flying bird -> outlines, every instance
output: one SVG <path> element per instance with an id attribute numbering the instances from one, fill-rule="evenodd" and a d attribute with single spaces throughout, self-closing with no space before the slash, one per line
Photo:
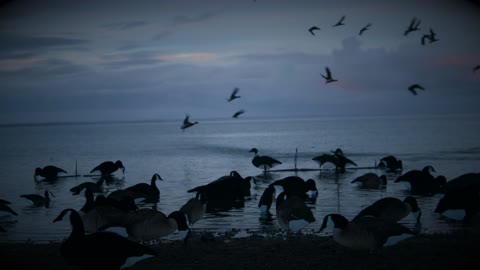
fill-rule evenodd
<path id="1" fill-rule="evenodd" d="M 229 98 L 227 98 L 227 101 L 230 102 L 238 98 L 240 98 L 240 96 L 237 96 L 238 91 L 239 93 L 239 88 L 234 88 Z"/>
<path id="2" fill-rule="evenodd" d="M 332 78 L 331 72 L 329 68 L 327 67 L 325 68 L 326 72 L 326 75 L 321 74 L 321 76 L 325 79 L 325 83 L 329 83 L 337 81 L 337 80 Z"/>
<path id="3" fill-rule="evenodd" d="M 187 114 L 185 118 L 181 127 L 182 131 L 183 131 L 187 128 L 191 127 L 199 123 L 195 121 L 196 122 L 190 122 L 189 119 L 189 115 Z"/>
<path id="4" fill-rule="evenodd" d="M 425 90 L 425 88 L 418 84 L 414 84 L 410 86 L 409 85 L 408 89 L 413 95 L 417 95 L 417 90 Z"/>
<path id="5" fill-rule="evenodd" d="M 404 36 L 407 36 L 409 33 L 420 30 L 419 26 L 421 22 L 421 21 L 414 17 L 410 23 L 410 24 L 407 29 L 404 33 Z"/>
<path id="6" fill-rule="evenodd" d="M 431 43 L 438 41 L 439 39 L 436 38 L 436 34 L 433 30 L 433 29 L 430 28 L 430 32 L 429 34 L 425 34 L 422 36 L 421 43 L 423 45 L 425 45 L 426 41 L 425 43 L 426 39 L 428 39 L 430 44 Z"/>
<path id="7" fill-rule="evenodd" d="M 335 24 L 334 23 L 333 27 L 341 26 L 342 25 L 346 25 L 344 24 L 345 16 L 342 16 L 340 20 Z"/>
<path id="8" fill-rule="evenodd" d="M 359 32 L 359 35 L 362 35 L 365 31 L 369 29 L 371 25 L 371 23 L 368 23 L 367 25 L 362 28 Z"/>
<path id="9" fill-rule="evenodd" d="M 245 113 L 245 109 L 244 111 L 243 109 L 238 111 L 231 117 L 235 118 L 239 118 L 237 117 L 239 116 L 244 113 Z"/>
<path id="10" fill-rule="evenodd" d="M 316 26 L 311 26 L 313 27 L 309 28 L 309 30 L 308 30 L 311 34 L 315 36 L 314 31 L 316 30 L 320 30 L 320 28 Z"/>
<path id="11" fill-rule="evenodd" d="M 473 72 L 475 72 L 479 70 L 480 70 L 480 65 L 478 65 L 473 68 Z"/>

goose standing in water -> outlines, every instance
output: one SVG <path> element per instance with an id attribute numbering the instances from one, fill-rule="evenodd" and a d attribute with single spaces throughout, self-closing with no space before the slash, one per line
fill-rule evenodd
<path id="1" fill-rule="evenodd" d="M 343 216 L 339 214 L 329 214 L 324 217 L 320 230 L 322 231 L 329 226 L 333 227 L 333 239 L 339 244 L 348 248 L 373 251 L 378 250 L 385 246 L 393 245 L 404 239 L 415 235 L 416 233 L 409 229 L 395 222 L 390 222 L 380 218 L 363 216 L 349 221 Z"/>
<path id="2" fill-rule="evenodd" d="M 77 266 L 83 269 L 96 269 L 94 270 L 120 269 L 125 263 L 129 257 L 137 257 L 147 255 L 155 256 L 158 254 L 155 251 L 148 247 L 127 239 L 117 234 L 110 232 L 98 232 L 86 235 L 84 230 L 83 223 L 78 212 L 73 209 L 65 209 L 60 214 L 53 222 L 61 221 L 66 214 L 70 211 L 70 222 L 72 227 L 72 231 L 69 237 L 61 244 L 60 251 L 61 255 L 69 264 Z"/>
<path id="3" fill-rule="evenodd" d="M 470 223 L 475 215 L 480 211 L 480 191 L 478 187 L 472 186 L 468 186 L 463 189 L 455 189 L 447 192 L 439 201 L 433 213 L 443 214 L 450 218 L 450 214 L 454 214 L 451 210 L 463 210 L 463 221 L 466 223 Z M 454 219 L 460 219 L 459 217 Z"/>
<path id="4" fill-rule="evenodd" d="M 379 187 L 387 185 L 387 177 L 384 175 L 378 176 L 377 174 L 373 173 L 367 173 L 365 174 L 355 178 L 351 183 L 359 184 L 357 185 L 361 188 L 372 189 L 380 188 Z"/>
<path id="5" fill-rule="evenodd" d="M 73 195 L 77 195 L 84 189 L 88 189 L 95 193 L 100 193 L 104 192 L 103 182 L 104 183 L 106 178 L 102 177 L 95 183 L 93 182 L 85 182 L 80 184 L 76 186 L 71 188 L 70 191 L 73 192 Z"/>
<path id="6" fill-rule="evenodd" d="M 278 196 L 276 200 L 276 218 L 279 225 L 282 229 L 288 232 L 298 232 L 310 223 L 315 222 L 315 219 L 311 210 L 305 203 L 303 199 L 294 195 L 288 195 L 284 192 L 281 192 Z"/>
<path id="7" fill-rule="evenodd" d="M 50 196 L 48 195 L 52 195 L 54 197 L 53 193 L 47 190 L 45 190 L 44 195 L 45 196 L 43 196 L 36 194 L 26 194 L 19 196 L 21 197 L 30 200 L 33 204 L 33 205 L 37 207 L 44 206 L 47 208 L 49 207 L 50 200 Z"/>
<path id="8" fill-rule="evenodd" d="M 258 204 L 258 206 L 260 209 L 262 215 L 266 215 L 268 214 L 275 196 L 275 188 L 272 186 L 268 186 L 264 191 L 262 194 Z"/>
<path id="9" fill-rule="evenodd" d="M 196 197 L 190 199 L 181 207 L 179 211 L 183 213 L 187 216 L 188 222 L 189 225 L 192 226 L 198 221 L 203 218 L 204 215 L 206 211 L 206 205 L 207 201 L 206 196 L 201 194 L 202 193 L 197 193 Z"/>
<path id="10" fill-rule="evenodd" d="M 227 97 L 227 101 L 230 102 L 236 99 L 241 97 L 242 96 L 238 96 L 237 93 L 239 92 L 239 88 L 234 88 L 230 96 L 229 97 L 228 99 Z"/>
<path id="11" fill-rule="evenodd" d="M 278 165 L 282 164 L 283 163 L 269 156 L 260 156 L 258 155 L 258 151 L 256 148 L 252 148 L 249 152 L 253 152 L 255 156 L 252 160 L 252 164 L 256 167 L 259 168 L 263 168 L 265 174 L 266 174 L 268 170 Z"/>
<path id="12" fill-rule="evenodd" d="M 197 121 L 193 122 L 190 122 L 189 118 L 189 114 L 188 116 L 187 114 L 184 120 L 182 125 L 181 126 L 182 131 L 195 125 L 199 123 Z"/>
<path id="13" fill-rule="evenodd" d="M 307 192 L 311 191 L 315 193 L 316 196 L 318 193 L 318 189 L 317 189 L 315 181 L 313 179 L 309 179 L 306 181 L 301 178 L 297 176 L 290 176 L 279 180 L 277 180 L 269 185 L 269 186 L 273 187 L 274 186 L 281 186 L 283 189 L 283 191 L 290 195 L 294 194 L 300 196 L 300 197 L 304 197 Z"/>
<path id="14" fill-rule="evenodd" d="M 100 171 L 102 177 L 106 177 L 109 178 L 111 174 L 112 174 L 119 169 L 123 169 L 122 170 L 123 175 L 125 172 L 125 168 L 123 164 L 120 160 L 117 160 L 115 163 L 111 161 L 106 161 L 97 166 L 90 171 L 90 173 L 92 173 L 96 171 Z"/>
<path id="15" fill-rule="evenodd" d="M 389 155 L 382 158 L 377 166 L 379 168 L 386 168 L 388 171 L 393 172 L 400 171 L 403 169 L 403 165 L 401 160 L 399 160 L 395 157 L 393 155 Z"/>
<path id="16" fill-rule="evenodd" d="M 407 216 L 411 213 L 418 213 L 417 218 L 417 222 L 419 222 L 421 211 L 415 198 L 411 196 L 407 196 L 402 202 L 399 198 L 390 197 L 386 197 L 378 200 L 369 206 L 360 211 L 354 219 L 359 218 L 363 216 L 372 216 L 377 218 L 381 218 L 391 222 L 395 222 L 399 221 Z"/>
<path id="17" fill-rule="evenodd" d="M 395 183 L 402 182 L 408 183 L 410 185 L 411 195 L 433 195 L 437 193 L 443 192 L 444 187 L 447 182 L 445 176 L 439 176 L 435 177 L 430 173 L 431 171 L 436 172 L 432 166 L 426 166 L 421 170 L 412 170 L 400 176 L 394 181 Z"/>
<path id="18" fill-rule="evenodd" d="M 334 154 L 323 154 L 319 156 L 312 158 L 312 160 L 313 160 L 319 164 L 321 170 L 322 165 L 328 162 L 333 164 L 335 165 L 335 169 L 337 173 L 341 173 L 345 172 L 345 167 L 347 164 L 351 164 L 355 166 L 357 166 L 357 164 L 351 160 L 346 157 L 345 156 L 340 148 L 338 148 L 332 153 Z"/>
<path id="19" fill-rule="evenodd" d="M 128 197 L 134 199 L 140 198 L 144 198 L 146 202 L 157 203 L 160 199 L 160 192 L 156 184 L 156 180 L 160 180 L 163 181 L 159 174 L 155 173 L 151 179 L 150 184 L 143 183 L 139 183 L 125 189 L 112 192 L 108 197 L 119 200 Z"/>
<path id="20" fill-rule="evenodd" d="M 67 173 L 66 171 L 58 167 L 50 165 L 49 165 L 42 168 L 39 167 L 35 169 L 34 178 L 35 181 L 39 181 L 37 180 L 37 176 L 40 176 L 46 179 L 47 180 L 52 180 L 57 178 L 59 173 Z"/>

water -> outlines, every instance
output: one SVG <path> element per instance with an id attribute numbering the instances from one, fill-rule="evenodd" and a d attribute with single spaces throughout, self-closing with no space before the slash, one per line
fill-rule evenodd
<path id="1" fill-rule="evenodd" d="M 270 179 L 264 179 L 260 170 L 251 165 L 253 154 L 248 151 L 253 147 L 259 148 L 259 154 L 269 155 L 284 162 L 275 169 L 293 168 L 296 147 L 298 151 L 298 168 L 318 168 L 312 158 L 340 147 L 346 155 L 360 166 L 373 166 L 381 157 L 392 154 L 403 160 L 404 172 L 413 169 L 420 169 L 427 165 L 433 165 L 438 174 L 445 175 L 448 180 L 467 172 L 478 172 L 480 157 L 480 128 L 477 115 L 444 115 L 438 116 L 372 117 L 332 117 L 305 119 L 246 120 L 204 121 L 182 133 L 177 122 L 160 122 L 18 126 L 0 126 L 0 198 L 11 201 L 11 206 L 19 215 L 13 216 L 0 213 L 0 225 L 9 232 L 0 234 L 0 242 L 37 241 L 59 241 L 70 234 L 69 220 L 51 223 L 63 208 L 80 209 L 84 202 L 83 195 L 72 196 L 68 189 L 85 181 L 96 181 L 96 177 L 72 177 L 58 180 L 52 183 L 35 183 L 33 179 L 34 169 L 52 164 L 67 170 L 69 174 L 74 174 L 76 161 L 79 174 L 88 174 L 93 167 L 106 160 L 121 160 L 126 167 L 125 176 L 116 171 L 115 176 L 121 180 L 105 188 L 107 192 L 141 182 L 149 182 L 153 173 L 159 173 L 164 180 L 156 182 L 162 195 L 157 208 L 167 214 L 180 208 L 194 194 L 186 193 L 188 189 L 210 182 L 236 169 L 242 176 L 257 176 L 258 183 L 252 187 L 252 195 L 243 208 L 209 215 L 195 225 L 195 229 L 223 232 L 233 229 L 253 231 L 280 231 L 275 219 L 262 219 L 257 205 L 264 188 L 274 180 L 295 174 L 291 172 L 276 172 L 270 174 Z M 350 183 L 355 177 L 368 172 L 383 172 L 370 169 L 349 170 L 344 174 L 338 175 L 330 171 L 299 172 L 298 176 L 315 180 L 319 189 L 318 199 L 310 204 L 318 221 L 307 226 L 305 231 L 318 230 L 325 215 L 331 213 L 341 213 L 350 219 L 363 208 L 378 199 L 388 196 L 403 198 L 410 193 L 403 185 L 392 182 L 398 175 L 389 174 L 387 188 L 379 190 L 360 190 Z M 426 232 L 448 231 L 463 226 L 459 223 L 432 213 L 441 195 L 431 197 L 416 196 L 422 211 L 422 230 Z M 42 194 L 48 188 L 55 196 L 49 208 L 37 208 L 19 195 L 31 193 Z M 413 228 L 415 220 L 413 216 L 409 216 L 402 223 Z M 271 211 L 274 216 L 275 210 L 273 205 Z"/>

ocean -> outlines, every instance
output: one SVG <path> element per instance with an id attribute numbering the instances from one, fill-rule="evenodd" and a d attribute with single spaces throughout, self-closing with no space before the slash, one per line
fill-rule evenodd
<path id="1" fill-rule="evenodd" d="M 106 193 L 142 182 L 149 182 L 154 173 L 158 173 L 165 181 L 156 181 L 161 193 L 157 209 L 167 214 L 180 208 L 193 194 L 186 192 L 191 188 L 211 182 L 235 170 L 243 176 L 253 176 L 258 180 L 252 185 L 251 194 L 243 208 L 208 214 L 194 226 L 195 230 L 222 232 L 233 230 L 244 232 L 274 232 L 280 230 L 275 218 L 275 205 L 271 208 L 272 218 L 261 218 L 257 204 L 266 186 L 275 180 L 292 175 L 314 179 L 319 190 L 318 197 L 309 204 L 317 221 L 305 227 L 304 232 L 318 232 L 324 216 L 330 213 L 339 213 L 351 219 L 362 209 L 378 199 L 389 196 L 403 199 L 410 194 L 406 186 L 393 182 L 400 174 L 387 174 L 388 182 L 385 188 L 376 190 L 363 190 L 350 183 L 354 178 L 368 172 L 385 173 L 377 169 L 347 169 L 344 174 L 337 174 L 332 170 L 300 172 L 271 172 L 266 179 L 261 170 L 252 165 L 253 154 L 248 151 L 255 146 L 261 155 L 269 155 L 283 162 L 274 169 L 293 169 L 297 150 L 297 168 L 319 168 L 312 158 L 339 148 L 360 167 L 373 167 L 383 156 L 394 155 L 403 161 L 404 172 L 431 164 L 439 175 L 444 175 L 449 180 L 467 172 L 477 172 L 480 164 L 480 115 L 423 115 L 419 116 L 384 116 L 326 117 L 294 119 L 246 119 L 206 120 L 184 131 L 180 129 L 181 122 L 75 123 L 32 125 L 6 125 L 0 127 L 0 198 L 10 201 L 18 217 L 0 212 L 0 225 L 8 232 L 0 233 L 0 242 L 18 242 L 31 241 L 40 242 L 59 241 L 69 236 L 70 225 L 68 221 L 51 223 L 64 208 L 80 209 L 85 201 L 84 195 L 72 195 L 69 189 L 85 181 L 96 181 L 99 177 L 83 176 L 62 178 L 52 182 L 34 182 L 34 168 L 54 165 L 64 169 L 71 175 L 84 175 L 101 162 L 121 160 L 126 168 L 124 176 L 120 171 L 115 172 L 116 182 L 106 187 Z M 432 213 L 442 194 L 429 197 L 416 196 L 422 211 L 422 232 L 447 232 L 461 227 L 463 223 Z M 47 189 L 55 195 L 49 208 L 35 207 L 19 195 L 32 193 L 41 194 Z M 415 217 L 409 216 L 401 222 L 409 227 L 414 227 Z M 140 207 L 153 207 L 147 204 Z"/>

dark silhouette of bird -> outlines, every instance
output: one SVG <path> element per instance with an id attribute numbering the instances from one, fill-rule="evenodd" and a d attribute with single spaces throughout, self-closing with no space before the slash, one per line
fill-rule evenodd
<path id="1" fill-rule="evenodd" d="M 433 213 L 445 214 L 443 213 L 449 210 L 465 210 L 465 215 L 463 219 L 464 223 L 471 223 L 472 219 L 480 210 L 480 191 L 478 186 L 465 186 L 464 188 L 454 189 L 447 191 L 443 197 L 439 201 Z"/>
<path id="2" fill-rule="evenodd" d="M 241 114 L 245 113 L 245 109 L 244 111 L 243 109 L 238 111 L 231 117 L 235 118 L 238 118 Z"/>
<path id="3" fill-rule="evenodd" d="M 35 181 L 37 181 L 37 176 L 40 176 L 48 180 L 56 179 L 59 173 L 67 173 L 66 171 L 62 169 L 55 166 L 49 165 L 42 168 L 39 167 L 35 169 L 34 178 Z"/>
<path id="4" fill-rule="evenodd" d="M 248 152 L 253 152 L 255 156 L 252 160 L 252 164 L 256 167 L 259 168 L 263 168 L 265 173 L 270 169 L 278 165 L 282 164 L 283 163 L 269 156 L 262 156 L 258 155 L 258 149 L 254 148 L 253 148 Z"/>
<path id="5" fill-rule="evenodd" d="M 258 206 L 259 207 L 262 214 L 264 215 L 268 214 L 275 196 L 275 189 L 273 186 L 269 186 L 265 188 L 264 192 L 263 192 L 259 201 Z"/>
<path id="6" fill-rule="evenodd" d="M 480 173 L 468 173 L 461 175 L 447 182 L 445 186 L 444 191 L 446 193 L 459 190 L 470 189 L 480 190 Z"/>
<path id="7" fill-rule="evenodd" d="M 187 216 L 188 222 L 189 225 L 192 226 L 198 221 L 204 217 L 206 210 L 206 205 L 207 201 L 206 196 L 200 193 L 197 193 L 195 197 L 190 199 L 181 207 L 179 211 L 183 213 Z"/>
<path id="8" fill-rule="evenodd" d="M 379 168 L 385 168 L 389 171 L 393 172 L 400 171 L 403 169 L 403 165 L 401 160 L 399 160 L 395 157 L 393 155 L 389 155 L 382 158 L 377 166 Z"/>
<path id="9" fill-rule="evenodd" d="M 136 257 L 146 255 L 156 256 L 158 254 L 155 251 L 148 247 L 123 237 L 115 233 L 109 232 L 98 232 L 86 235 L 85 234 L 83 223 L 78 212 L 73 209 L 65 209 L 60 214 L 53 222 L 61 221 L 66 214 L 70 211 L 70 221 L 72 228 L 71 234 L 61 245 L 60 252 L 63 257 L 69 264 L 77 266 L 83 269 L 95 269 L 99 270 L 114 269 L 119 269 L 126 262 L 129 257 Z"/>
<path id="10" fill-rule="evenodd" d="M 102 177 L 96 182 L 85 182 L 80 184 L 76 186 L 71 188 L 70 191 L 73 192 L 73 195 L 78 195 L 83 189 L 87 188 L 91 190 L 92 192 L 97 193 L 102 193 L 104 190 L 103 183 L 105 182 L 105 178 L 103 177 Z"/>
<path id="11" fill-rule="evenodd" d="M 122 170 L 123 175 L 125 171 L 125 168 L 123 164 L 120 160 L 117 160 L 115 163 L 111 161 L 107 161 L 103 162 L 102 163 L 91 170 L 90 173 L 92 173 L 95 171 L 100 171 L 102 176 L 109 176 L 113 173 L 119 169 L 123 169 Z"/>
<path id="12" fill-rule="evenodd" d="M 37 207 L 41 206 L 45 206 L 47 209 L 51 200 L 49 195 L 51 195 L 54 197 L 53 193 L 45 189 L 44 196 L 36 194 L 26 194 L 19 196 L 21 197 L 30 200 L 33 204 L 33 205 Z"/>
<path id="13" fill-rule="evenodd" d="M 430 44 L 431 43 L 438 41 L 439 39 L 436 38 L 436 33 L 432 30 L 434 29 L 430 28 L 430 32 L 429 34 L 425 34 L 423 35 L 421 40 L 421 44 L 424 45 L 426 44 L 426 40 L 428 39 Z"/>
<path id="14" fill-rule="evenodd" d="M 279 225 L 284 231 L 289 232 L 298 232 L 310 223 L 315 222 L 315 219 L 311 210 L 306 204 L 303 199 L 295 195 L 288 195 L 284 192 L 281 192 L 278 196 L 276 200 L 276 218 Z"/>
<path id="15" fill-rule="evenodd" d="M 371 27 L 371 23 L 368 23 L 367 25 L 362 28 L 359 32 L 359 35 L 361 35 L 367 30 Z"/>
<path id="16" fill-rule="evenodd" d="M 358 184 L 360 188 L 374 189 L 379 187 L 384 186 L 387 184 L 387 179 L 385 175 L 378 176 L 377 174 L 373 173 L 367 173 L 365 174 L 360 176 L 356 178 L 352 181 L 350 182 L 353 183 Z"/>
<path id="17" fill-rule="evenodd" d="M 417 90 L 424 90 L 426 89 L 422 86 L 418 84 L 412 84 L 414 85 L 410 85 L 408 88 L 408 89 L 413 95 L 417 95 Z"/>
<path id="18" fill-rule="evenodd" d="M 195 121 L 196 122 L 190 122 L 189 119 L 189 115 L 187 114 L 185 118 L 181 127 L 182 131 L 195 125 L 199 123 Z"/>
<path id="19" fill-rule="evenodd" d="M 407 216 L 411 213 L 418 213 L 421 211 L 415 198 L 411 196 L 407 196 L 402 202 L 399 198 L 390 197 L 386 197 L 378 200 L 369 206 L 360 211 L 354 219 L 364 216 L 371 216 L 384 219 L 388 221 L 395 222 L 399 221 Z M 419 218 L 420 214 L 416 217 Z"/>
<path id="20" fill-rule="evenodd" d="M 239 88 L 234 88 L 229 98 L 227 98 L 227 101 L 230 102 L 236 99 L 241 97 L 242 96 L 238 96 L 237 93 L 239 92 Z"/>
<path id="21" fill-rule="evenodd" d="M 480 65 L 478 65 L 473 68 L 473 72 L 476 72 L 480 70 Z"/>
<path id="22" fill-rule="evenodd" d="M 297 176 L 289 176 L 282 179 L 273 182 L 268 186 L 281 186 L 284 192 L 289 195 L 296 195 L 300 197 L 304 198 L 306 193 L 310 191 L 318 193 L 318 189 L 317 189 L 315 181 L 312 179 L 305 180 Z"/>
<path id="23" fill-rule="evenodd" d="M 400 176 L 393 182 L 397 183 L 400 182 L 405 182 L 409 184 L 411 190 L 411 194 L 416 195 L 420 195 L 429 196 L 433 195 L 437 193 L 443 192 L 445 186 L 447 182 L 445 176 L 439 176 L 435 177 L 430 173 L 435 171 L 432 166 L 426 166 L 421 170 L 411 170 Z"/>
<path id="24" fill-rule="evenodd" d="M 314 31 L 319 30 L 320 30 L 320 28 L 316 26 L 312 26 L 312 27 L 308 29 L 310 30 L 308 30 L 311 34 L 315 36 L 315 35 Z"/>
<path id="25" fill-rule="evenodd" d="M 406 31 L 405 29 L 404 36 L 407 36 L 409 33 L 420 30 L 419 26 L 421 22 L 422 21 L 414 17 L 411 21 L 409 26 L 408 27 Z"/>
<path id="26" fill-rule="evenodd" d="M 135 199 L 140 198 L 144 198 L 146 202 L 157 203 L 160 199 L 160 191 L 156 185 L 156 180 L 160 180 L 163 181 L 159 174 L 155 173 L 151 179 L 150 184 L 144 183 L 139 183 L 121 190 L 113 191 L 115 192 L 110 193 L 108 197 L 113 199 L 120 200 L 126 198 L 130 198 Z"/>
<path id="27" fill-rule="evenodd" d="M 416 232 L 409 229 L 398 223 L 385 220 L 385 219 L 368 216 L 363 216 L 349 221 L 343 216 L 339 214 L 329 214 L 324 217 L 320 230 L 322 231 L 333 222 L 333 239 L 339 244 L 346 247 L 354 249 L 375 251 L 380 249 L 384 246 L 393 245 L 406 238 L 416 235 Z M 394 240 L 394 236 L 398 236 Z"/>
<path id="28" fill-rule="evenodd" d="M 345 25 L 344 23 L 345 17 L 346 19 L 346 16 L 342 16 L 339 21 L 335 24 L 332 26 L 335 27 Z"/>
<path id="29" fill-rule="evenodd" d="M 357 164 L 351 160 L 346 157 L 344 155 L 342 150 L 338 148 L 338 149 L 335 150 L 333 154 L 323 154 L 319 156 L 312 158 L 312 160 L 313 160 L 319 164 L 320 170 L 322 166 L 322 165 L 328 162 L 334 164 L 336 172 L 343 172 L 345 171 L 345 167 L 347 164 L 351 164 L 355 166 L 357 166 Z"/>
<path id="30" fill-rule="evenodd" d="M 9 203 L 11 202 L 1 199 L 0 200 L 0 211 L 9 213 L 16 216 L 19 215 L 7 205 L 11 204 Z"/>
<path id="31" fill-rule="evenodd" d="M 332 78 L 332 75 L 330 70 L 327 66 L 325 69 L 326 71 L 326 75 L 321 74 L 321 76 L 325 79 L 325 83 L 329 83 L 336 82 L 337 80 Z"/>

